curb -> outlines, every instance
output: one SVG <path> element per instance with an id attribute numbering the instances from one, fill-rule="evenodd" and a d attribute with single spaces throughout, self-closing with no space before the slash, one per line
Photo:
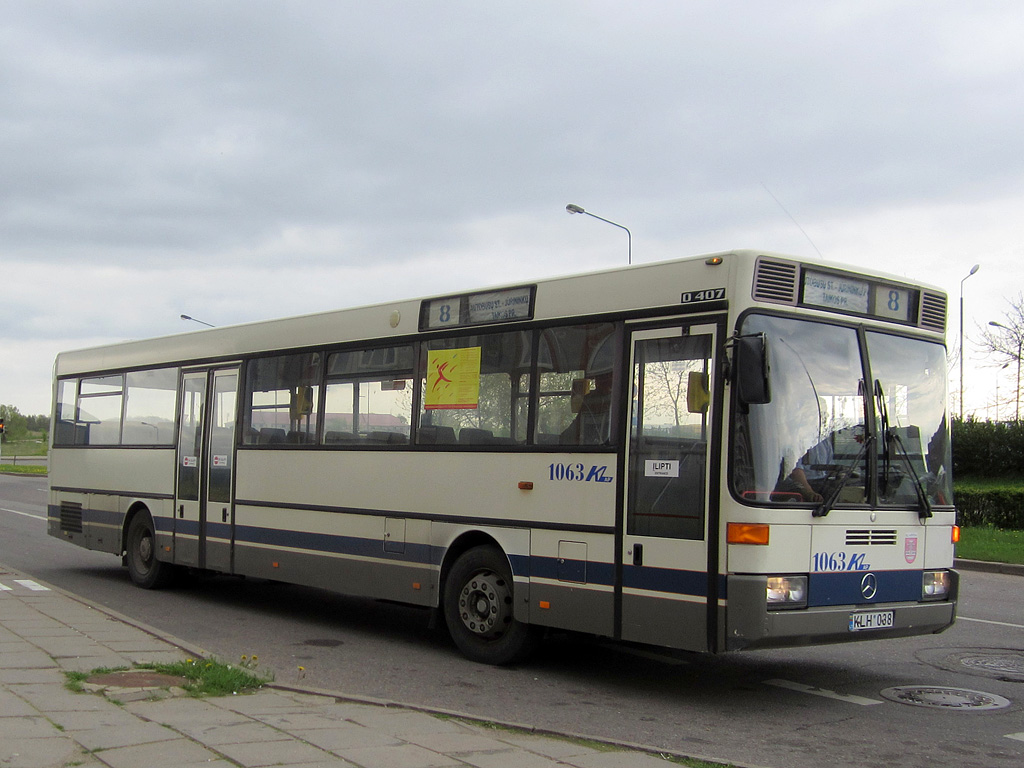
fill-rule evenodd
<path id="1" fill-rule="evenodd" d="M 957 558 L 954 561 L 954 567 L 960 570 L 1021 576 L 1024 576 L 1024 565 L 995 562 L 972 560 Z"/>

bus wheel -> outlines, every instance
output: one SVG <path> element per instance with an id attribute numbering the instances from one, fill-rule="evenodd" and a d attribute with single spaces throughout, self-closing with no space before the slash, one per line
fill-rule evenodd
<path id="1" fill-rule="evenodd" d="M 488 546 L 480 546 L 463 553 L 455 562 L 446 580 L 444 595 L 444 616 L 450 635 L 461 652 L 471 660 L 492 665 L 505 665 L 521 660 L 536 646 L 537 629 L 516 620 L 513 614 L 513 582 L 507 560 L 499 550 Z"/>
<path id="2" fill-rule="evenodd" d="M 126 557 L 127 565 L 132 582 L 140 587 L 148 589 L 159 588 L 168 584 L 173 576 L 174 565 L 160 561 L 156 557 L 157 548 L 154 527 L 149 512 L 139 512 L 132 519 L 129 525 L 127 536 Z"/>

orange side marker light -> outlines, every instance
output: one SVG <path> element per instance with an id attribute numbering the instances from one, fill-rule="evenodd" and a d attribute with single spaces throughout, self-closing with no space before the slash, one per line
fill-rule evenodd
<path id="1" fill-rule="evenodd" d="M 961 530 L 959 526 L 953 525 L 951 531 L 951 539 L 952 543 L 957 544 L 960 540 Z"/>
<path id="2" fill-rule="evenodd" d="M 766 545 L 769 543 L 769 536 L 770 526 L 766 524 L 744 523 L 729 523 L 727 527 L 727 543 L 734 544 Z"/>

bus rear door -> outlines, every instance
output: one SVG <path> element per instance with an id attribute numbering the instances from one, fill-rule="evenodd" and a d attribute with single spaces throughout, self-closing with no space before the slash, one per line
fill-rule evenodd
<path id="1" fill-rule="evenodd" d="M 237 408 L 238 368 L 190 370 L 183 373 L 182 398 L 180 409 L 175 514 L 175 564 L 230 573 L 234 528 L 233 485 L 235 458 L 235 423 Z"/>

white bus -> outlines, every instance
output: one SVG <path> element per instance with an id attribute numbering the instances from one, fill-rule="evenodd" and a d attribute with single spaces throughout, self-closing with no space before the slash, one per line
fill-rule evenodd
<path id="1" fill-rule="evenodd" d="M 50 472 L 49 534 L 81 546 L 121 556 L 135 584 L 159 587 L 183 569 L 266 578 L 439 609 L 458 649 L 476 661 L 503 665 L 522 658 L 550 627 L 702 653 L 938 633 L 954 622 L 959 577 L 951 567 L 957 530 L 951 488 L 945 352 L 946 294 L 936 289 L 836 265 L 748 251 L 737 251 L 464 293 L 211 329 L 60 354 L 56 360 Z"/>

